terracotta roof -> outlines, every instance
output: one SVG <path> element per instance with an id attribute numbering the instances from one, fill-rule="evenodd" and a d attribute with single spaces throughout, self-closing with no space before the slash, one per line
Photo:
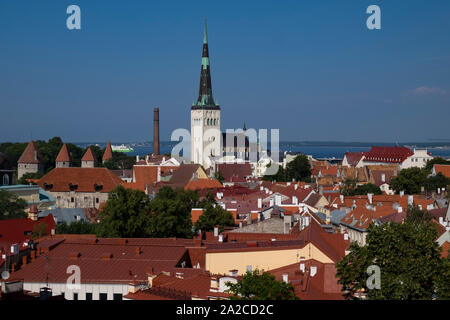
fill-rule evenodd
<path id="1" fill-rule="evenodd" d="M 182 163 L 172 176 L 169 182 L 174 187 L 179 187 L 184 188 L 193 177 L 194 173 L 197 171 L 200 166 L 199 164 L 188 164 Z"/>
<path id="2" fill-rule="evenodd" d="M 345 156 L 349 165 L 353 167 L 355 167 L 359 162 L 364 155 L 364 152 L 347 152 L 346 151 Z"/>
<path id="3" fill-rule="evenodd" d="M 369 152 L 365 153 L 365 157 L 364 162 L 375 162 L 396 163 L 401 163 L 414 153 L 408 148 L 396 146 L 390 147 L 383 147 L 373 146 Z"/>
<path id="4" fill-rule="evenodd" d="M 31 140 L 25 149 L 18 161 L 18 163 L 41 163 L 41 157 L 35 145 L 34 141 Z"/>
<path id="5" fill-rule="evenodd" d="M 22 279 L 26 282 L 46 282 L 47 269 L 49 282 L 56 283 L 65 283 L 67 279 L 67 267 L 74 264 L 78 265 L 82 271 L 82 283 L 128 283 L 132 280 L 147 282 L 149 268 L 158 273 L 165 271 L 172 271 L 186 254 L 185 244 L 194 242 L 185 240 L 174 242 L 169 239 L 121 239 L 111 238 L 109 239 L 95 239 L 65 240 L 48 252 L 46 260 L 42 255 L 13 274 L 13 278 Z"/>
<path id="6" fill-rule="evenodd" d="M 209 189 L 220 188 L 224 186 L 216 179 L 203 178 L 203 179 L 192 180 L 188 182 L 186 186 L 183 188 L 186 190 L 194 190 Z"/>
<path id="7" fill-rule="evenodd" d="M 73 190 L 76 192 L 96 192 L 95 185 L 97 185 L 97 192 L 109 192 L 119 185 L 123 183 L 123 181 L 107 168 L 85 168 L 74 167 L 70 168 L 55 168 L 40 179 L 37 184 L 45 190 L 52 192 L 66 192 L 70 191 L 70 183 L 74 186 L 78 186 Z"/>
<path id="8" fill-rule="evenodd" d="M 228 182 L 237 181 L 237 177 L 240 181 L 247 177 L 252 175 L 252 171 L 250 163 L 226 163 L 222 164 L 218 164 L 217 167 L 217 171 L 219 171 L 222 175 L 224 177 L 224 181 Z"/>
<path id="9" fill-rule="evenodd" d="M 89 148 L 88 146 L 88 148 L 82 158 L 81 161 L 95 161 L 95 159 L 93 153 L 90 146 Z"/>
<path id="10" fill-rule="evenodd" d="M 103 155 L 102 160 L 104 162 L 109 160 L 113 158 L 113 155 L 110 141 L 109 140 L 105 149 L 105 151 Z"/>
<path id="11" fill-rule="evenodd" d="M 52 214 L 49 214 L 48 216 L 41 218 L 36 221 L 27 218 L 23 219 L 14 219 L 0 220 L 0 244 L 4 244 L 22 243 L 26 241 L 31 239 L 31 234 L 35 225 L 46 224 L 47 228 L 46 232 L 50 235 L 52 229 L 55 229 L 55 222 Z"/>
<path id="12" fill-rule="evenodd" d="M 434 166 L 434 170 L 436 174 L 440 173 L 447 177 L 448 178 L 450 178 L 450 165 L 435 164 Z"/>
<path id="13" fill-rule="evenodd" d="M 71 157 L 68 151 L 66 144 L 64 143 L 59 152 L 56 158 L 56 162 L 72 162 Z"/>
<path id="14" fill-rule="evenodd" d="M 269 273 L 274 275 L 276 280 L 283 281 L 283 275 L 287 275 L 289 284 L 290 283 L 294 286 L 295 294 L 302 300 L 342 300 L 344 299 L 341 287 L 337 282 L 335 264 L 327 263 L 322 263 L 314 259 L 311 259 L 300 262 L 305 266 L 304 273 L 300 268 L 300 263 L 297 263 L 268 271 Z M 316 272 L 313 276 L 311 272 L 313 266 L 316 268 Z"/>

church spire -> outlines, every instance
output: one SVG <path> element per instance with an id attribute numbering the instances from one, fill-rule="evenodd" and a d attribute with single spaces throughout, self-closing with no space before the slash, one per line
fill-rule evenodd
<path id="1" fill-rule="evenodd" d="M 210 62 L 209 57 L 208 42 L 207 29 L 206 18 L 205 21 L 204 30 L 203 45 L 202 56 L 201 73 L 200 82 L 199 95 L 196 103 L 192 108 L 198 108 L 219 109 L 219 106 L 215 103 L 213 98 L 212 89 L 210 69 Z"/>

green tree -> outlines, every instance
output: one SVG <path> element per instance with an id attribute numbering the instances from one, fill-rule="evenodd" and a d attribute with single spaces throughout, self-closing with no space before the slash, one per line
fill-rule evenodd
<path id="1" fill-rule="evenodd" d="M 221 171 L 216 171 L 215 174 L 215 178 L 222 184 L 224 180 L 224 179 L 223 175 Z"/>
<path id="2" fill-rule="evenodd" d="M 425 184 L 427 177 L 426 171 L 416 167 L 401 170 L 399 174 L 395 177 L 391 179 L 390 183 L 393 190 L 397 193 L 404 190 L 408 194 L 417 194 L 421 192 L 421 188 L 426 185 Z"/>
<path id="3" fill-rule="evenodd" d="M 377 195 L 381 195 L 382 193 L 381 189 L 377 186 L 371 183 L 363 184 L 365 185 L 360 185 L 355 188 L 356 182 L 355 184 L 347 185 L 344 181 L 344 186 L 342 190 L 342 194 L 346 196 L 363 195 L 370 193 Z"/>
<path id="4" fill-rule="evenodd" d="M 311 180 L 311 168 L 310 163 L 306 155 L 299 155 L 292 160 L 292 161 L 287 164 L 286 169 L 287 180 L 290 180 L 295 179 L 295 181 L 301 181 L 310 182 Z"/>
<path id="5" fill-rule="evenodd" d="M 436 157 L 427 162 L 426 167 L 425 165 L 425 170 L 429 172 L 427 173 L 431 173 L 432 169 L 435 164 L 443 164 L 450 165 L 450 161 L 447 160 L 441 157 Z"/>
<path id="6" fill-rule="evenodd" d="M 435 191 L 439 188 L 448 188 L 446 187 L 450 185 L 450 179 L 445 176 L 442 173 L 438 173 L 437 175 L 426 178 L 424 185 L 426 191 Z"/>
<path id="7" fill-rule="evenodd" d="M 248 272 L 235 283 L 227 282 L 229 288 L 228 292 L 234 295 L 230 299 L 239 300 L 298 300 L 292 285 L 288 283 L 277 281 L 272 274 L 257 269 L 252 272 Z"/>
<path id="8" fill-rule="evenodd" d="M 110 192 L 106 203 L 100 214 L 100 222 L 96 228 L 96 232 L 99 237 L 117 237 L 121 238 L 130 237 L 146 237 L 150 235 L 150 209 L 148 196 L 143 191 L 129 189 L 119 186 Z"/>
<path id="9" fill-rule="evenodd" d="M 132 168 L 135 163 L 135 158 L 127 155 L 125 153 L 119 152 L 113 152 L 112 155 L 113 155 L 112 159 L 109 160 L 105 162 L 102 166 L 103 166 L 111 170 L 119 170 L 132 169 Z M 104 148 L 103 151 L 104 153 Z"/>
<path id="10" fill-rule="evenodd" d="M 96 224 L 93 224 L 87 221 L 75 221 L 69 224 L 68 225 L 65 221 L 60 224 L 58 224 L 56 229 L 56 233 L 61 234 L 96 234 Z"/>
<path id="11" fill-rule="evenodd" d="M 40 179 L 44 174 L 41 172 L 37 172 L 33 173 L 26 173 L 18 180 L 18 184 L 22 184 L 26 185 L 31 184 L 26 180 L 29 179 Z"/>
<path id="12" fill-rule="evenodd" d="M 0 190 L 0 220 L 11 219 L 15 219 L 26 218 L 27 216 L 24 210 L 27 206 L 26 201 L 9 192 L 4 190 Z"/>
<path id="13" fill-rule="evenodd" d="M 348 298 L 355 298 L 355 294 L 361 290 L 367 293 L 368 299 L 431 299 L 435 297 L 442 272 L 447 272 L 440 256 L 440 248 L 435 241 L 437 237 L 436 224 L 429 221 L 427 215 L 419 213 L 417 208 L 409 208 L 405 222 L 401 224 L 390 222 L 377 227 L 374 223 L 369 226 L 365 246 L 359 246 L 355 243 L 351 244 L 349 254 L 336 264 L 338 281 L 343 287 L 343 291 Z M 380 267 L 381 277 L 381 289 L 368 289 L 366 282 L 368 278 L 367 268 L 372 265 Z M 448 293 L 441 290 L 439 294 L 444 297 Z"/>
<path id="14" fill-rule="evenodd" d="M 169 187 L 162 187 L 155 197 L 150 203 L 151 220 L 150 223 L 150 233 L 152 237 L 176 237 L 191 238 L 193 234 L 192 229 L 191 210 L 198 202 L 199 197 L 197 193 L 192 191 L 185 191 L 181 189 L 174 190 Z"/>
<path id="15" fill-rule="evenodd" d="M 234 226 L 235 222 L 231 213 L 224 209 L 219 205 L 218 206 L 212 197 L 212 201 L 210 200 L 206 201 L 205 203 L 200 205 L 204 210 L 202 214 L 197 221 L 195 225 L 196 232 L 197 230 L 205 231 L 213 231 L 215 226 L 219 226 L 219 231 L 222 232 L 225 226 Z"/>
<path id="16" fill-rule="evenodd" d="M 269 175 L 267 174 L 262 177 L 262 180 L 267 181 L 273 181 L 282 182 L 286 182 L 288 178 L 287 177 L 287 173 L 285 169 L 283 169 L 283 167 L 279 165 L 276 174 L 272 175 Z M 270 165 L 270 164 L 266 166 L 269 167 Z"/>

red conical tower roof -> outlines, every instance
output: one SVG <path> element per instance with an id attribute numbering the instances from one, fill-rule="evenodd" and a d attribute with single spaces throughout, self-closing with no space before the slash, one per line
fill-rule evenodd
<path id="1" fill-rule="evenodd" d="M 81 160 L 82 161 L 95 161 L 95 159 L 92 151 L 90 147 L 88 147 L 87 151 L 86 151 Z"/>
<path id="2" fill-rule="evenodd" d="M 108 141 L 105 151 L 103 155 L 102 160 L 104 162 L 109 160 L 113 158 L 112 148 L 111 147 L 111 143 Z"/>
<path id="3" fill-rule="evenodd" d="M 31 140 L 22 154 L 18 161 L 18 163 L 41 163 L 41 158 L 39 153 L 38 152 L 34 142 Z"/>
<path id="4" fill-rule="evenodd" d="M 56 162 L 71 162 L 71 158 L 67 148 L 66 144 L 63 144 L 63 145 L 58 154 L 56 158 Z"/>

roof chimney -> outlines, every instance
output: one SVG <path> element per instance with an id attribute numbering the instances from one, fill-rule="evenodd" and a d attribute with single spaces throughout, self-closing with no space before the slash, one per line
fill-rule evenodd
<path id="1" fill-rule="evenodd" d="M 372 204 L 373 200 L 372 202 L 373 198 L 373 194 L 372 193 L 368 193 L 367 196 L 368 196 L 369 204 Z"/>
<path id="2" fill-rule="evenodd" d="M 154 123 L 153 142 L 153 154 L 155 155 L 159 155 L 160 151 L 159 140 L 159 108 L 154 108 Z"/>
<path id="3" fill-rule="evenodd" d="M 219 228 L 220 227 L 216 226 L 214 228 L 214 237 L 218 237 L 219 233 Z"/>
<path id="4" fill-rule="evenodd" d="M 381 176 L 381 180 L 383 183 L 386 182 L 386 175 L 383 173 Z"/>
<path id="5" fill-rule="evenodd" d="M 258 204 L 257 204 L 259 209 L 262 208 L 262 198 L 258 198 Z"/>

